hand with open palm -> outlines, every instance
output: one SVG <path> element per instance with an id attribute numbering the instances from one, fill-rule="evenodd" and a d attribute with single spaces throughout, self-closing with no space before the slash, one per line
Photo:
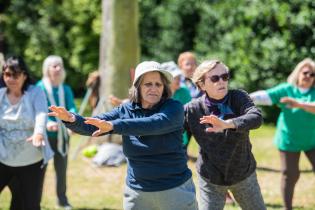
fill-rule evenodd
<path id="1" fill-rule="evenodd" d="M 64 107 L 58 106 L 50 106 L 49 109 L 51 112 L 48 113 L 48 116 L 51 116 L 56 117 L 63 121 L 68 122 L 73 122 L 75 121 L 75 117 L 71 112 L 67 111 Z"/>
<path id="2" fill-rule="evenodd" d="M 214 115 L 210 115 L 208 116 L 204 116 L 201 118 L 200 119 L 200 123 L 203 124 L 210 124 L 213 126 L 206 129 L 206 132 L 223 132 L 224 129 L 233 128 L 235 128 L 235 126 L 232 120 L 223 120 Z"/>
<path id="3" fill-rule="evenodd" d="M 84 118 L 86 119 L 85 123 L 88 124 L 93 125 L 99 128 L 99 129 L 92 134 L 93 138 L 94 137 L 98 136 L 102 134 L 110 131 L 113 130 L 113 126 L 111 122 L 109 121 L 102 120 L 97 118 L 88 117 Z"/>

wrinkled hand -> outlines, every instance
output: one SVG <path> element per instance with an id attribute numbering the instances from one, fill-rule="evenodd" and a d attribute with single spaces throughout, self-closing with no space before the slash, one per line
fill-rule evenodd
<path id="1" fill-rule="evenodd" d="M 103 133 L 109 132 L 109 131 L 113 130 L 113 126 L 111 122 L 109 121 L 102 120 L 95 118 L 89 117 L 84 118 L 86 119 L 85 123 L 88 124 L 93 125 L 99 128 L 100 129 L 96 131 L 91 135 L 94 137 L 96 137 L 102 134 Z"/>
<path id="2" fill-rule="evenodd" d="M 280 100 L 280 102 L 286 104 L 286 107 L 289 108 L 298 108 L 300 107 L 300 103 L 296 100 L 290 97 L 282 97 Z"/>
<path id="3" fill-rule="evenodd" d="M 25 141 L 32 142 L 32 144 L 36 147 L 43 146 L 45 145 L 44 136 L 41 134 L 34 134 L 34 135 L 26 139 L 28 140 Z"/>
<path id="4" fill-rule="evenodd" d="M 221 132 L 225 129 L 229 127 L 227 122 L 226 121 L 221 119 L 214 115 L 210 115 L 208 116 L 204 116 L 201 118 L 200 119 L 200 123 L 203 124 L 210 124 L 214 127 L 210 127 L 206 129 L 206 132 Z"/>
<path id="5" fill-rule="evenodd" d="M 53 116 L 58 118 L 63 121 L 68 122 L 74 122 L 75 120 L 75 118 L 72 113 L 67 111 L 64 107 L 58 106 L 50 106 L 49 109 L 51 112 L 48 113 L 48 116 Z"/>

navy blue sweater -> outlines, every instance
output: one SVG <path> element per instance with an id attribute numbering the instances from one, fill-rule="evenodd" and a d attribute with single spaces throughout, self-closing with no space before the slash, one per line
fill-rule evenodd
<path id="1" fill-rule="evenodd" d="M 170 189 L 179 186 L 188 180 L 192 175 L 190 170 L 187 166 L 187 160 L 182 145 L 182 137 L 184 117 L 183 107 L 181 103 L 172 99 L 167 99 L 154 106 L 152 109 L 143 109 L 140 105 L 133 103 L 126 103 L 116 108 L 109 112 L 96 116 L 97 118 L 112 122 L 114 128 L 111 133 L 121 134 L 123 138 L 123 151 L 127 158 L 128 165 L 126 182 L 128 186 L 134 189 L 144 191 L 160 191 Z M 73 123 L 65 123 L 66 126 L 75 132 L 84 135 L 91 135 L 97 128 L 94 126 L 85 124 L 83 117 L 76 114 L 76 121 Z"/>

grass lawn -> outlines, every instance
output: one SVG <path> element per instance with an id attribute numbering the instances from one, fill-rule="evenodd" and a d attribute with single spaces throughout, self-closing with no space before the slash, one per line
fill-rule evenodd
<path id="1" fill-rule="evenodd" d="M 79 136 L 72 136 L 68 172 L 68 196 L 75 210 L 117 210 L 122 209 L 122 194 L 126 170 L 126 165 L 117 168 L 113 167 L 96 168 L 91 164 L 89 159 L 84 158 L 80 153 L 74 161 L 71 157 L 77 144 L 81 141 Z M 258 164 L 257 174 L 264 198 L 268 209 L 282 209 L 280 190 L 279 155 L 272 143 L 274 131 L 274 127 L 265 125 L 259 129 L 251 132 L 252 139 L 253 151 Z M 315 191 L 315 175 L 310 171 L 311 167 L 303 154 L 300 165 L 302 171 L 301 176 L 295 190 L 294 202 L 294 206 L 298 209 L 308 210 L 315 209 L 315 201 L 314 197 Z M 56 199 L 55 193 L 54 174 L 51 162 L 46 174 L 42 206 L 42 210 L 50 210 L 55 209 Z M 10 193 L 6 188 L 1 194 L 0 199 L 0 209 L 9 209 Z M 196 157 L 198 148 L 194 141 L 189 147 L 189 155 Z M 189 166 L 192 170 L 194 175 L 195 184 L 197 185 L 195 167 L 193 161 L 189 161 Z M 224 209 L 229 210 L 239 209 L 236 205 L 227 205 Z"/>

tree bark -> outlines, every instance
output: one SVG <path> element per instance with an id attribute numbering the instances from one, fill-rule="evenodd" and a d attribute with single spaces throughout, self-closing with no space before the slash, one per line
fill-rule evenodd
<path id="1" fill-rule="evenodd" d="M 119 97 L 124 98 L 128 96 L 128 90 L 131 84 L 130 77 L 130 69 L 134 68 L 139 61 L 140 53 L 138 29 L 138 4 L 137 0 L 102 0 L 102 31 L 100 43 L 100 50 L 99 69 L 101 77 L 100 95 L 105 101 L 109 95 L 112 94 Z"/>

